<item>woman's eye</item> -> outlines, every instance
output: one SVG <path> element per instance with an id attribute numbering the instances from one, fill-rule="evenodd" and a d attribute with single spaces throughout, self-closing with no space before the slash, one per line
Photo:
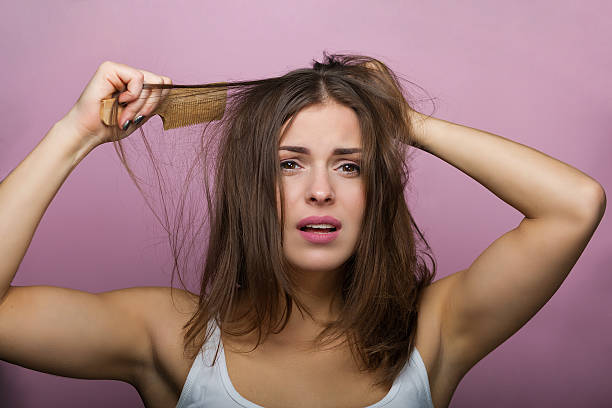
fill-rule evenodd
<path id="1" fill-rule="evenodd" d="M 353 175 L 360 175 L 360 166 L 353 163 L 346 163 L 342 165 L 341 164 L 340 169 L 345 173 Z M 295 161 L 291 160 L 280 162 L 280 166 L 282 170 L 296 170 L 299 166 Z"/>
<path id="2" fill-rule="evenodd" d="M 345 169 L 349 169 L 345 172 L 352 174 L 356 174 L 356 175 L 360 174 L 360 168 L 358 165 L 351 163 L 346 163 L 341 166 L 341 168 Z"/>
<path id="3" fill-rule="evenodd" d="M 294 170 L 296 165 L 298 164 L 294 161 L 285 161 L 280 163 L 281 169 Z M 287 167 L 282 167 L 284 166 L 289 166 Z"/>

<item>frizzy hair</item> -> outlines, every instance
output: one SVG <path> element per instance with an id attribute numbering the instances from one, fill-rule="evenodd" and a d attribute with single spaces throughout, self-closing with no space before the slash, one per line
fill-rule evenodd
<path id="1" fill-rule="evenodd" d="M 333 101 L 353 109 L 359 120 L 363 146 L 361 174 L 365 189 L 366 204 L 361 233 L 353 253 L 343 265 L 342 304 L 338 320 L 322 323 L 324 328 L 315 339 L 316 346 L 324 346 L 339 340 L 348 345 L 359 369 L 377 373 L 378 385 L 390 387 L 413 351 L 417 327 L 418 306 L 423 289 L 433 281 L 436 273 L 436 260 L 427 252 L 432 250 L 412 217 L 404 196 L 410 173 L 406 154 L 415 146 L 412 136 L 412 124 L 405 115 L 404 106 L 410 106 L 396 74 L 380 61 L 366 56 L 350 54 L 326 54 L 322 62 L 313 61 L 312 68 L 300 68 L 281 76 L 252 81 L 221 83 L 229 89 L 225 113 L 222 119 L 207 123 L 201 135 L 195 162 L 190 168 L 188 177 L 194 177 L 197 164 L 201 166 L 207 211 L 198 226 L 190 216 L 188 228 L 201 232 L 205 221 L 209 222 L 208 246 L 201 259 L 196 259 L 196 273 L 199 278 L 200 292 L 195 312 L 184 326 L 184 355 L 193 359 L 212 334 L 214 327 L 208 323 L 213 319 L 222 330 L 232 336 L 241 336 L 257 330 L 257 347 L 272 333 L 280 333 L 288 322 L 294 301 L 300 313 L 313 317 L 310 310 L 299 301 L 283 249 L 284 210 L 277 210 L 277 187 L 284 202 L 278 154 L 282 126 L 307 106 Z M 165 224 L 157 217 L 167 231 L 174 261 L 171 286 L 176 271 L 182 283 L 180 258 L 192 256 L 194 245 L 204 240 L 194 238 L 185 250 L 186 239 L 180 236 L 180 226 L 171 226 L 164 203 Z M 143 195 L 137 178 L 127 163 L 123 141 L 116 139 L 113 143 L 121 161 Z M 141 134 L 159 180 L 160 172 L 141 127 Z M 238 294 L 246 303 L 245 313 L 237 317 Z M 184 217 L 184 194 L 177 205 L 177 214 Z M 384 69 L 384 74 L 363 64 L 375 62 Z M 203 90 L 220 84 L 180 86 Z M 433 270 L 429 269 L 421 254 L 432 260 Z M 425 250 L 417 250 L 417 240 L 424 242 Z M 230 330 L 229 323 L 238 323 L 235 330 Z M 177 85 L 158 85 L 166 90 Z M 207 175 L 213 178 L 212 186 Z"/>

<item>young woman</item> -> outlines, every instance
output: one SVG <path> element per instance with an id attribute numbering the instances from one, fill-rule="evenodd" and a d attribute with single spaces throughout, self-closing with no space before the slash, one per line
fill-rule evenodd
<path id="1" fill-rule="evenodd" d="M 0 183 L 0 316 L 0 359 L 25 367 L 66 377 L 121 380 L 135 386 L 147 407 L 447 407 L 461 378 L 479 361 L 522 327 L 552 297 L 576 262 L 603 217 L 606 196 L 599 182 L 565 163 L 497 135 L 420 114 L 408 105 L 395 75 L 380 62 L 364 57 L 331 55 L 323 62 L 276 78 L 239 84 L 243 90 L 228 113 L 218 152 L 208 249 L 200 294 L 172 288 L 138 287 L 95 294 L 49 286 L 18 287 L 10 285 L 43 214 L 67 176 L 95 147 L 108 142 L 117 143 L 147 121 L 172 86 L 170 78 L 109 61 L 102 63 L 72 109 L 56 124 L 26 158 Z M 427 151 L 472 177 L 525 216 L 518 226 L 497 239 L 468 267 L 432 283 L 433 275 L 417 255 L 415 231 L 423 238 L 410 215 L 403 194 L 408 176 L 404 157 L 408 146 Z M 118 92 L 125 106 L 114 128 L 100 122 L 100 101 Z"/>

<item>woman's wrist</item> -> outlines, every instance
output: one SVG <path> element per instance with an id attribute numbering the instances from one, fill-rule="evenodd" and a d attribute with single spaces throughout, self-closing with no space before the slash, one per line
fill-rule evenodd
<path id="1" fill-rule="evenodd" d="M 57 143 L 63 145 L 63 146 L 71 157 L 75 166 L 91 151 L 100 144 L 95 138 L 88 134 L 77 126 L 73 120 L 74 113 L 72 110 L 60 120 L 54 124 L 51 130 L 46 136 L 55 139 Z"/>
<path id="2" fill-rule="evenodd" d="M 425 124 L 427 119 L 432 119 L 429 116 L 422 114 L 406 105 L 406 116 L 410 122 L 411 135 L 412 139 L 412 143 L 415 147 L 419 148 L 423 148 L 425 146 L 426 130 Z"/>

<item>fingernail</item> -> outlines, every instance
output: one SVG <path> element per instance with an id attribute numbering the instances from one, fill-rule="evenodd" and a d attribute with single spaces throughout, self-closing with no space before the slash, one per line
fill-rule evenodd
<path id="1" fill-rule="evenodd" d="M 127 129 L 129 126 L 131 122 L 131 120 L 127 120 L 124 124 L 122 128 L 124 131 L 127 130 Z"/>
<path id="2" fill-rule="evenodd" d="M 136 125 L 140 123 L 144 118 L 144 116 L 142 115 L 140 115 L 135 118 L 134 123 Z"/>

